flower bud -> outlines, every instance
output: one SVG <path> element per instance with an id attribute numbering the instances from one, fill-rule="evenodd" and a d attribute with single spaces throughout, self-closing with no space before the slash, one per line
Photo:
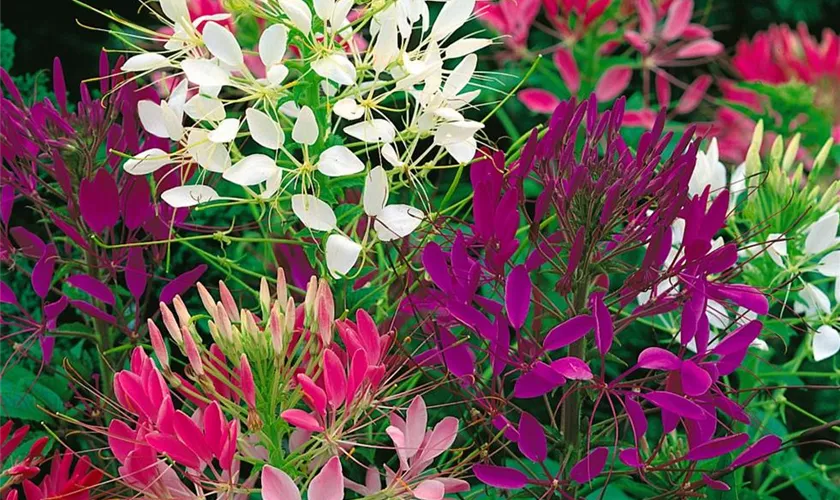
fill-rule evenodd
<path id="1" fill-rule="evenodd" d="M 260 290 L 259 292 L 260 304 L 263 318 L 267 317 L 271 306 L 271 295 L 268 283 L 265 277 L 262 277 L 260 281 Z"/>
<path id="2" fill-rule="evenodd" d="M 287 299 L 288 294 L 286 278 L 284 269 L 280 266 L 277 271 L 277 289 L 276 291 L 277 299 L 281 304 L 285 304 Z"/>
<path id="3" fill-rule="evenodd" d="M 184 349 L 189 361 L 191 367 L 196 376 L 203 376 L 204 374 L 203 364 L 196 344 L 192 336 L 186 328 L 183 328 L 182 333 L 184 341 Z"/>
<path id="4" fill-rule="evenodd" d="M 216 318 L 216 322 L 220 332 L 225 339 L 229 341 L 232 340 L 233 333 L 232 330 L 232 324 L 229 316 L 225 307 L 219 302 L 216 309 L 217 313 Z"/>
<path id="5" fill-rule="evenodd" d="M 284 342 L 283 327 L 284 319 L 279 310 L 281 302 L 277 301 L 272 308 L 269 319 L 269 329 L 274 351 L 277 356 L 283 356 L 283 340 Z"/>
<path id="6" fill-rule="evenodd" d="M 181 331 L 173 314 L 165 303 L 161 302 L 160 305 L 161 314 L 164 325 L 170 335 L 179 346 L 183 341 Z"/>
<path id="7" fill-rule="evenodd" d="M 148 318 L 147 323 L 150 335 L 150 340 L 156 355 L 161 365 L 165 370 L 169 370 L 169 363 L 168 354 L 160 331 L 152 320 Z"/>
<path id="8" fill-rule="evenodd" d="M 219 283 L 221 303 L 229 316 L 233 322 L 239 322 L 240 320 L 238 307 L 231 293 L 222 280 Z"/>
<path id="9" fill-rule="evenodd" d="M 319 283 L 318 289 L 315 301 L 315 311 L 316 315 L 318 332 L 324 345 L 330 345 L 332 338 L 332 328 L 335 317 L 335 310 L 334 299 L 330 288 L 326 280 L 321 279 Z"/>
<path id="10" fill-rule="evenodd" d="M 296 315 L 296 311 L 294 302 L 293 298 L 289 297 L 286 305 L 285 318 L 286 323 L 285 326 L 285 333 L 290 336 L 293 334 L 295 326 Z"/>
<path id="11" fill-rule="evenodd" d="M 206 310 L 211 317 L 215 317 L 216 303 L 212 296 L 204 286 L 199 282 L 196 285 L 199 295 Z"/>
<path id="12" fill-rule="evenodd" d="M 191 321 L 191 316 L 179 294 L 173 298 L 173 305 L 178 318 L 179 322 L 182 327 L 188 327 Z"/>
<path id="13" fill-rule="evenodd" d="M 255 408 L 256 404 L 255 385 L 251 368 L 246 355 L 243 353 L 240 358 L 239 372 L 240 378 L 240 389 L 242 390 L 243 396 L 249 408 Z"/>
<path id="14" fill-rule="evenodd" d="M 305 323 L 307 326 L 311 326 L 311 321 L 314 317 L 314 306 L 317 289 L 317 279 L 313 275 L 307 285 L 306 293 L 304 301 Z"/>

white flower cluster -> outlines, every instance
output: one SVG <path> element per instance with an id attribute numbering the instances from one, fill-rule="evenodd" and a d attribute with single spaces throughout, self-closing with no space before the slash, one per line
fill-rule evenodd
<path id="1" fill-rule="evenodd" d="M 367 171 L 364 193 L 364 213 L 372 219 L 375 236 L 382 242 L 405 237 L 420 225 L 424 211 L 404 205 L 387 205 L 387 197 L 397 173 L 409 177 L 439 162 L 447 153 L 459 163 L 471 162 L 477 150 L 475 135 L 484 125 L 465 118 L 460 111 L 478 96 L 479 90 L 464 91 L 474 76 L 478 50 L 492 43 L 489 39 L 471 38 L 452 40 L 452 34 L 471 17 L 476 0 L 447 0 L 432 24 L 426 0 L 390 0 L 363 4 L 348 0 L 255 0 L 247 6 L 254 16 L 266 22 L 255 51 L 260 63 L 248 61 L 234 34 L 222 24 L 229 15 L 225 14 L 190 19 L 186 0 L 160 0 L 163 22 L 172 28 L 159 51 L 141 53 L 128 58 L 121 70 L 148 74 L 163 71 L 182 79 L 163 102 L 140 101 L 137 112 L 147 132 L 178 144 L 174 153 L 149 148 L 125 162 L 126 172 L 144 176 L 168 165 L 199 165 L 196 183 L 169 189 L 160 195 L 171 207 L 187 207 L 225 198 L 206 183 L 214 172 L 227 182 L 243 187 L 255 199 L 278 200 L 280 195 L 291 195 L 291 209 L 309 230 L 331 232 L 326 244 L 327 264 L 333 275 L 348 273 L 364 248 L 338 227 L 333 209 L 319 197 L 318 173 L 328 177 L 352 176 Z M 362 160 L 383 158 L 391 169 Z M 461 60 L 452 70 L 444 68 L 447 60 Z"/>

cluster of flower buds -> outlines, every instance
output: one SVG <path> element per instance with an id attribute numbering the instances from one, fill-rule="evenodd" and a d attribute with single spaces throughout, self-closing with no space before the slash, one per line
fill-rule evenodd
<path id="1" fill-rule="evenodd" d="M 201 283 L 196 286 L 207 315 L 192 315 L 179 295 L 173 301 L 173 310 L 161 303 L 163 329 L 189 365 L 184 377 L 176 371 L 161 329 L 149 319 L 150 338 L 160 367 L 139 347 L 132 354 L 130 368 L 114 375 L 115 394 L 120 407 L 108 430 L 109 445 L 120 464 L 119 471 L 123 484 L 151 498 L 167 498 L 174 493 L 192 498 L 197 492 L 239 495 L 252 491 L 259 480 L 264 498 L 299 498 L 298 488 L 308 483 L 310 498 L 340 500 L 345 487 L 373 496 L 389 491 L 389 498 L 443 498 L 443 494 L 468 490 L 467 483 L 450 477 L 457 471 L 444 468 L 426 471 L 433 461 L 452 446 L 458 431 L 458 419 L 446 418 L 427 433 L 426 407 L 420 395 L 414 398 L 405 420 L 394 410 L 388 432 L 400 466 L 386 469 L 384 487 L 376 465 L 362 474 L 364 486 L 349 479 L 359 467 L 342 471 L 342 458 L 357 449 L 388 447 L 387 443 L 370 443 L 369 426 L 374 425 L 385 401 L 406 400 L 396 390 L 401 363 L 390 352 L 392 335 L 381 333 L 366 311 L 356 312 L 356 321 L 336 319 L 333 294 L 325 281 L 310 280 L 303 303 L 297 305 L 287 290 L 284 273 L 279 271 L 274 294 L 264 278 L 259 291 L 259 314 L 240 307 L 223 281 L 219 285 L 219 301 Z M 200 327 L 204 321 L 214 343 L 205 348 Z M 263 466 L 242 468 L 243 461 Z M 357 463 L 360 455 L 357 451 L 351 463 Z"/>
<path id="2" fill-rule="evenodd" d="M 375 8 L 349 0 L 317 2 L 312 6 L 300 0 L 249 2 L 241 14 L 255 17 L 263 27 L 257 46 L 258 62 L 249 62 L 231 29 L 229 14 L 213 14 L 192 19 L 185 0 L 160 0 L 160 21 L 171 29 L 159 34 L 164 46 L 131 56 L 120 69 L 143 76 L 165 72 L 180 80 L 164 100 L 148 99 L 138 102 L 138 112 L 145 129 L 152 135 L 174 141 L 175 152 L 156 147 L 142 151 L 124 164 L 125 171 L 138 176 L 165 170 L 193 182 L 160 192 L 163 200 L 173 207 L 186 207 L 212 201 L 238 199 L 233 188 L 226 187 L 222 194 L 212 186 L 220 180 L 243 188 L 252 201 L 274 203 L 283 212 L 290 208 L 310 231 L 334 233 L 331 246 L 334 251 L 359 254 L 362 248 L 350 232 L 341 229 L 327 200 L 335 200 L 331 178 L 357 178 L 376 169 L 377 197 L 386 196 L 390 189 L 410 184 L 419 188 L 431 165 L 439 169 L 447 153 L 459 163 L 471 162 L 477 150 L 476 134 L 484 124 L 465 118 L 461 111 L 479 95 L 479 90 L 465 90 L 472 80 L 478 59 L 474 53 L 491 42 L 479 38 L 456 39 L 452 35 L 471 15 L 475 0 L 454 0 L 446 2 L 433 23 L 425 1 L 395 2 Z M 366 204 L 364 213 L 375 220 L 378 239 L 385 241 L 406 236 L 423 221 L 423 210 L 404 205 L 383 206 L 371 211 Z M 356 258 L 331 270 L 346 274 Z M 461 60 L 454 69 L 445 69 L 445 63 Z M 196 164 L 200 167 L 194 176 L 189 166 Z M 360 33 L 370 33 L 371 40 L 365 40 Z"/>

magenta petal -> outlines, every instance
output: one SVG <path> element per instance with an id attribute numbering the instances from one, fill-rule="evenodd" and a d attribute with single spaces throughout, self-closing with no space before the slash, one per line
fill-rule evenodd
<path id="1" fill-rule="evenodd" d="M 40 298 L 45 298 L 50 288 L 54 273 L 55 265 L 58 257 L 54 244 L 49 244 L 45 249 L 42 255 L 33 268 L 31 278 L 33 289 Z"/>
<path id="2" fill-rule="evenodd" d="M 51 361 L 53 354 L 55 343 L 55 337 L 49 336 L 44 335 L 39 338 L 39 341 L 42 353 L 42 364 L 48 365 Z"/>
<path id="3" fill-rule="evenodd" d="M 670 371 L 679 369 L 682 362 L 676 355 L 664 349 L 657 347 L 650 347 L 642 351 L 639 356 L 637 363 L 640 368 Z"/>
<path id="4" fill-rule="evenodd" d="M 600 447 L 593 450 L 585 457 L 573 466 L 570 472 L 570 478 L 579 483 L 588 483 L 602 472 L 606 464 L 608 456 L 608 448 L 604 447 Z"/>
<path id="5" fill-rule="evenodd" d="M 644 464 L 637 448 L 629 448 L 621 451 L 618 456 L 619 460 L 626 465 L 633 468 L 642 468 Z"/>
<path id="6" fill-rule="evenodd" d="M 8 225 L 13 207 L 15 194 L 14 187 L 9 184 L 5 184 L 0 191 L 0 220 L 4 226 Z"/>
<path id="7" fill-rule="evenodd" d="M 432 242 L 425 246 L 422 256 L 422 260 L 424 267 L 434 283 L 445 292 L 450 292 L 453 287 L 452 277 L 449 272 L 446 255 L 437 243 Z"/>
<path id="8" fill-rule="evenodd" d="M 750 344 L 759 336 L 762 326 L 760 321 L 755 320 L 740 327 L 725 338 L 711 351 L 714 353 L 723 356 L 725 356 L 746 351 Z"/>
<path id="9" fill-rule="evenodd" d="M 119 196 L 116 184 L 111 174 L 104 168 L 100 168 L 93 179 L 85 179 L 81 181 L 79 191 L 79 203 L 82 216 L 85 222 L 93 232 L 98 233 L 115 225 L 119 216 Z"/>
<path id="10" fill-rule="evenodd" d="M 440 331 L 441 350 L 446 368 L 454 375 L 459 378 L 463 378 L 473 375 L 474 371 L 475 359 L 468 342 L 459 341 L 450 331 L 445 329 Z"/>
<path id="11" fill-rule="evenodd" d="M 43 255 L 46 245 L 42 239 L 22 226 L 17 226 L 10 229 L 9 232 L 17 245 L 20 252 L 21 252 L 28 257 L 38 259 Z"/>
<path id="12" fill-rule="evenodd" d="M 142 296 L 145 290 L 147 282 L 147 277 L 143 253 L 141 247 L 133 247 L 129 249 L 124 270 L 124 276 L 127 288 L 135 299 L 139 300 Z"/>
<path id="13" fill-rule="evenodd" d="M 727 436 L 710 440 L 690 450 L 686 455 L 686 459 L 692 461 L 696 461 L 719 457 L 736 449 L 746 444 L 749 439 L 749 435 L 745 433 L 735 434 L 736 435 Z"/>
<path id="14" fill-rule="evenodd" d="M 518 443 L 519 449 L 525 457 L 535 462 L 543 462 L 547 457 L 547 441 L 543 427 L 537 419 L 530 414 L 523 411 L 520 418 L 519 425 L 519 438 Z"/>
<path id="15" fill-rule="evenodd" d="M 562 374 L 565 378 L 573 380 L 591 380 L 593 376 L 592 372 L 588 365 L 581 359 L 574 357 L 565 357 L 554 361 L 550 364 L 552 368 Z"/>
<path id="16" fill-rule="evenodd" d="M 293 426 L 312 432 L 321 432 L 325 429 L 323 427 L 314 416 L 302 410 L 296 409 L 285 410 L 281 415 L 281 418 Z"/>
<path id="17" fill-rule="evenodd" d="M 558 372 L 544 363 L 538 362 L 530 371 L 522 374 L 517 380 L 514 387 L 514 397 L 519 398 L 532 398 L 541 396 L 551 391 L 565 383 L 565 378 Z"/>
<path id="18" fill-rule="evenodd" d="M 0 303 L 4 303 L 19 306 L 18 300 L 12 289 L 4 282 L 0 282 Z"/>
<path id="19" fill-rule="evenodd" d="M 599 352 L 603 357 L 610 349 L 613 341 L 614 333 L 614 327 L 610 313 L 603 299 L 603 294 L 598 294 L 594 297 L 593 314 L 595 321 L 595 343 Z"/>
<path id="20" fill-rule="evenodd" d="M 544 348 L 549 351 L 556 350 L 571 344 L 583 337 L 591 330 L 595 327 L 595 322 L 593 317 L 588 315 L 580 315 L 572 318 L 555 327 L 549 332 L 544 341 Z"/>
<path id="21" fill-rule="evenodd" d="M 554 95 L 546 90 L 530 88 L 519 91 L 517 97 L 523 104 L 529 110 L 536 113 L 552 113 L 561 101 Z"/>
<path id="22" fill-rule="evenodd" d="M 528 478 L 524 473 L 518 470 L 511 468 L 480 464 L 472 466 L 472 470 L 478 480 L 490 486 L 502 489 L 519 489 L 525 487 L 528 483 Z"/>
<path id="23" fill-rule="evenodd" d="M 532 283 L 526 267 L 522 264 L 513 268 L 506 278 L 505 291 L 505 305 L 509 320 L 512 326 L 518 330 L 523 326 L 529 312 L 532 289 Z"/>
<path id="24" fill-rule="evenodd" d="M 690 361 L 686 361 L 681 365 L 680 374 L 683 392 L 690 396 L 700 396 L 706 393 L 712 384 L 711 376 L 701 367 Z"/>
<path id="25" fill-rule="evenodd" d="M 662 410 L 669 411 L 679 416 L 694 420 L 704 419 L 709 417 L 701 407 L 695 403 L 683 397 L 676 394 L 664 391 L 654 391 L 646 393 L 640 395 Z"/>
<path id="26" fill-rule="evenodd" d="M 734 469 L 741 466 L 754 465 L 763 461 L 773 454 L 778 451 L 782 443 L 782 439 L 775 435 L 767 435 L 755 442 L 734 459 L 730 467 Z"/>
<path id="27" fill-rule="evenodd" d="M 110 324 L 116 324 L 116 318 L 95 306 L 83 300 L 71 300 L 70 304 L 80 311 L 92 317 L 106 322 Z"/>
<path id="28" fill-rule="evenodd" d="M 716 480 L 712 478 L 705 473 L 702 473 L 702 481 L 710 488 L 714 490 L 723 491 L 730 491 L 730 486 L 726 483 L 722 481 Z"/>
<path id="29" fill-rule="evenodd" d="M 767 297 L 760 291 L 750 286 L 737 284 L 727 284 L 723 285 L 710 285 L 708 288 L 709 295 L 718 300 L 729 300 L 736 304 L 754 312 L 759 315 L 766 315 L 769 310 L 769 303 Z"/>
<path id="30" fill-rule="evenodd" d="M 136 229 L 142 226 L 150 217 L 154 216 L 154 212 L 151 197 L 151 192 L 148 182 L 144 177 L 134 176 L 130 176 L 125 184 L 122 188 L 121 196 L 122 200 L 122 212 L 125 225 L 130 229 Z"/>
<path id="31" fill-rule="evenodd" d="M 646 432 L 648 425 L 644 411 L 639 403 L 634 399 L 626 395 L 624 399 L 625 408 L 629 418 L 634 434 L 636 440 L 640 439 Z"/>
<path id="32" fill-rule="evenodd" d="M 160 302 L 168 303 L 177 295 L 182 294 L 195 285 L 195 284 L 208 267 L 202 264 L 180 275 L 168 283 L 162 290 L 160 296 Z"/>
<path id="33" fill-rule="evenodd" d="M 115 296 L 108 286 L 104 284 L 92 276 L 79 274 L 71 276 L 66 279 L 66 283 L 85 292 L 91 296 L 107 304 L 111 305 L 115 305 Z"/>

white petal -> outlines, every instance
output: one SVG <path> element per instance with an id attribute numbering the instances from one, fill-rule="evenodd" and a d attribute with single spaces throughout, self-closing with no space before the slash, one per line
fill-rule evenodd
<path id="1" fill-rule="evenodd" d="M 300 113 L 300 109 L 294 101 L 290 100 L 283 103 L 278 109 L 281 113 L 289 117 L 293 118 L 297 118 Z"/>
<path id="2" fill-rule="evenodd" d="M 252 139 L 260 145 L 269 149 L 276 150 L 284 143 L 284 134 L 281 126 L 265 113 L 254 108 L 248 108 L 246 111 L 246 118 Z"/>
<path id="3" fill-rule="evenodd" d="M 260 37 L 258 49 L 260 59 L 267 68 L 282 62 L 284 56 L 287 48 L 288 33 L 288 29 L 281 24 L 273 24 L 264 31 Z"/>
<path id="4" fill-rule="evenodd" d="M 446 37 L 465 24 L 473 12 L 475 0 L 448 0 L 440 11 L 430 33 L 430 38 L 434 40 L 440 40 Z"/>
<path id="5" fill-rule="evenodd" d="M 332 83 L 328 80 L 322 80 L 320 83 L 321 90 L 324 95 L 330 97 L 334 97 L 338 92 L 337 86 Z"/>
<path id="6" fill-rule="evenodd" d="M 785 268 L 784 257 L 788 256 L 787 249 L 787 242 L 784 234 L 773 233 L 768 236 L 768 242 L 771 242 L 767 249 L 768 254 L 772 261 L 779 266 Z"/>
<path id="7" fill-rule="evenodd" d="M 370 170 L 365 179 L 365 184 L 363 194 L 363 204 L 365 213 L 370 216 L 374 217 L 380 215 L 387 202 L 389 187 L 387 174 L 381 166 L 379 166 Z"/>
<path id="8" fill-rule="evenodd" d="M 423 215 L 421 211 L 413 207 L 406 205 L 387 205 L 377 217 L 374 223 L 374 227 L 377 233 L 377 237 L 382 241 L 389 241 L 407 236 L 417 228 L 422 221 Z"/>
<path id="9" fill-rule="evenodd" d="M 198 94 L 191 98 L 185 105 L 184 110 L 189 117 L 196 121 L 211 121 L 216 122 L 224 120 L 226 116 L 224 106 L 220 100 L 211 98 Z"/>
<path id="10" fill-rule="evenodd" d="M 208 186 L 200 185 L 186 185 L 172 188 L 162 193 L 161 197 L 166 203 L 175 208 L 180 208 L 189 207 L 214 200 L 219 198 L 218 194 L 215 190 Z"/>
<path id="11" fill-rule="evenodd" d="M 817 267 L 817 271 L 825 276 L 834 277 L 840 277 L 840 251 L 835 251 L 825 256 L 820 262 Z"/>
<path id="12" fill-rule="evenodd" d="M 472 121 L 464 121 L 460 122 L 453 122 L 441 124 L 437 131 L 435 132 L 434 141 L 437 145 L 444 145 L 459 143 L 473 137 L 476 132 L 484 127 L 483 123 Z"/>
<path id="13" fill-rule="evenodd" d="M 282 186 L 281 182 L 282 178 L 282 169 L 278 168 L 276 173 L 266 180 L 266 184 L 265 188 L 259 195 L 260 198 L 265 199 L 269 199 L 275 195 L 279 191 Z"/>
<path id="14" fill-rule="evenodd" d="M 444 59 L 452 59 L 462 57 L 475 52 L 483 48 L 492 44 L 492 40 L 488 39 L 470 38 L 464 38 L 453 43 L 446 48 Z"/>
<path id="15" fill-rule="evenodd" d="M 190 19 L 189 12 L 187 5 L 187 0 L 160 0 L 160 4 L 163 12 L 169 19 L 177 23 L 185 19 L 188 23 Z"/>
<path id="16" fill-rule="evenodd" d="M 229 74 L 223 69 L 209 60 L 203 59 L 187 59 L 181 62 L 181 67 L 189 81 L 195 85 L 204 86 L 223 86 L 229 84 Z"/>
<path id="17" fill-rule="evenodd" d="M 442 90 L 442 96 L 449 98 L 454 97 L 468 84 L 472 77 L 476 67 L 478 57 L 474 54 L 470 54 L 463 59 L 449 75 Z M 453 2 L 458 0 L 449 0 Z"/>
<path id="18" fill-rule="evenodd" d="M 203 168 L 212 172 L 223 172 L 229 168 L 231 164 L 231 160 L 226 147 L 222 145 L 214 143 L 209 140 L 209 132 L 203 129 L 191 128 L 187 140 L 186 152 Z"/>
<path id="19" fill-rule="evenodd" d="M 134 72 L 151 70 L 169 66 L 169 60 L 164 56 L 158 53 L 144 53 L 133 56 L 126 60 L 120 69 L 123 71 L 130 71 Z"/>
<path id="20" fill-rule="evenodd" d="M 267 69 L 267 80 L 273 85 L 277 85 L 281 84 L 288 74 L 289 72 L 288 68 L 281 64 L 276 64 Z"/>
<path id="21" fill-rule="evenodd" d="M 278 0 L 279 5 L 283 11 L 289 18 L 293 25 L 305 35 L 309 34 L 311 30 L 311 25 L 312 17 L 311 12 L 307 4 L 302 0 Z"/>
<path id="22" fill-rule="evenodd" d="M 337 145 L 329 148 L 322 153 L 318 159 L 317 168 L 322 174 L 332 177 L 337 177 L 355 174 L 364 170 L 364 163 L 350 150 L 344 146 Z"/>
<path id="23" fill-rule="evenodd" d="M 803 300 L 810 310 L 816 311 L 820 311 L 826 314 L 831 312 L 830 301 L 827 295 L 817 287 L 807 282 L 799 293 L 800 298 Z"/>
<path id="24" fill-rule="evenodd" d="M 355 120 L 361 117 L 364 113 L 364 108 L 357 103 L 353 98 L 345 98 L 336 102 L 333 108 L 333 112 L 340 117 L 349 120 Z"/>
<path id="25" fill-rule="evenodd" d="M 389 121 L 382 119 L 374 119 L 374 120 L 357 123 L 344 128 L 344 132 L 353 137 L 368 143 L 391 142 L 395 139 L 396 131 L 394 127 Z"/>
<path id="26" fill-rule="evenodd" d="M 812 344 L 815 360 L 820 361 L 828 358 L 840 351 L 840 333 L 835 329 L 827 325 L 824 325 L 819 327 L 813 337 Z"/>
<path id="27" fill-rule="evenodd" d="M 398 58 L 399 52 L 396 21 L 391 13 L 390 15 L 383 15 L 381 28 L 375 38 L 371 51 L 374 63 L 374 71 L 378 73 L 383 71 L 393 62 Z M 387 10 L 394 10 L 395 12 L 396 8 Z"/>
<path id="28" fill-rule="evenodd" d="M 318 124 L 313 112 L 308 106 L 303 106 L 300 110 L 298 117 L 295 122 L 292 132 L 292 139 L 299 144 L 308 145 L 312 145 L 317 141 L 319 134 Z"/>
<path id="29" fill-rule="evenodd" d="M 209 133 L 208 138 L 211 141 L 217 143 L 228 143 L 234 140 L 239 128 L 239 121 L 235 118 L 230 118 L 222 121 L 216 129 Z"/>
<path id="30" fill-rule="evenodd" d="M 138 102 L 137 109 L 140 120 L 143 127 L 148 133 L 161 138 L 169 138 L 169 134 L 166 127 L 161 106 L 150 100 L 143 100 Z"/>
<path id="31" fill-rule="evenodd" d="M 387 143 L 382 146 L 381 150 L 382 156 L 388 163 L 394 167 L 403 167 L 405 164 L 400 158 L 395 148 L 391 144 Z"/>
<path id="32" fill-rule="evenodd" d="M 760 339 L 756 339 L 751 342 L 750 347 L 755 348 L 761 351 L 769 351 L 769 347 L 768 345 L 764 340 Z"/>
<path id="33" fill-rule="evenodd" d="M 326 245 L 326 263 L 331 275 L 335 278 L 345 275 L 352 269 L 358 259 L 362 249 L 361 245 L 343 235 L 333 234 L 328 237 Z"/>
<path id="34" fill-rule="evenodd" d="M 334 53 L 313 62 L 311 66 L 315 73 L 327 79 L 340 85 L 351 85 L 355 82 L 356 76 L 356 71 L 355 67 L 345 55 Z"/>
<path id="35" fill-rule="evenodd" d="M 242 186 L 250 186 L 265 182 L 277 174 L 279 169 L 272 158 L 262 154 L 254 154 L 246 157 L 239 161 L 223 173 L 223 178 L 235 184 Z"/>
<path id="36" fill-rule="evenodd" d="M 474 160 L 477 149 L 477 144 L 474 138 L 469 138 L 460 142 L 448 144 L 444 146 L 446 150 L 454 159 L 460 163 L 467 163 Z"/>
<path id="37" fill-rule="evenodd" d="M 139 153 L 132 158 L 126 161 L 123 167 L 125 171 L 132 175 L 146 175 L 156 171 L 171 162 L 169 154 L 158 148 L 152 148 Z"/>
<path id="38" fill-rule="evenodd" d="M 446 121 L 464 121 L 463 115 L 457 111 L 451 108 L 447 107 L 442 107 L 444 108 L 439 108 L 434 111 L 434 115 Z"/>
<path id="39" fill-rule="evenodd" d="M 182 79 L 175 87 L 170 94 L 169 98 L 167 99 L 167 103 L 170 108 L 176 115 L 178 123 L 181 123 L 183 119 L 183 115 L 188 93 L 188 80 Z"/>
<path id="40" fill-rule="evenodd" d="M 229 30 L 214 22 L 209 22 L 204 25 L 202 36 L 204 42 L 211 54 L 226 64 L 235 67 L 241 67 L 244 63 L 243 53 L 235 37 Z"/>
<path id="41" fill-rule="evenodd" d="M 182 117 L 174 110 L 170 107 L 168 102 L 164 101 L 160 106 L 161 112 L 168 137 L 175 142 L 180 141 L 183 134 Z"/>
<path id="42" fill-rule="evenodd" d="M 314 0 L 313 5 L 315 13 L 320 19 L 325 21 L 329 19 L 332 11 L 335 5 L 335 0 Z"/>
<path id="43" fill-rule="evenodd" d="M 825 215 L 810 226 L 807 230 L 808 234 L 805 244 L 805 252 L 810 255 L 819 254 L 834 245 L 840 220 L 840 215 L 836 210 Z"/>
<path id="44" fill-rule="evenodd" d="M 735 199 L 746 190 L 746 163 L 741 163 L 733 172 L 730 181 L 730 194 L 731 198 Z"/>
<path id="45" fill-rule="evenodd" d="M 326 203 L 312 195 L 297 194 L 292 196 L 292 210 L 305 226 L 313 230 L 322 231 L 327 231 L 336 227 L 336 217 L 332 209 Z"/>
<path id="46" fill-rule="evenodd" d="M 706 315 L 709 321 L 710 326 L 719 329 L 725 329 L 729 324 L 730 320 L 728 310 L 721 304 L 712 300 L 708 300 L 707 304 Z"/>

